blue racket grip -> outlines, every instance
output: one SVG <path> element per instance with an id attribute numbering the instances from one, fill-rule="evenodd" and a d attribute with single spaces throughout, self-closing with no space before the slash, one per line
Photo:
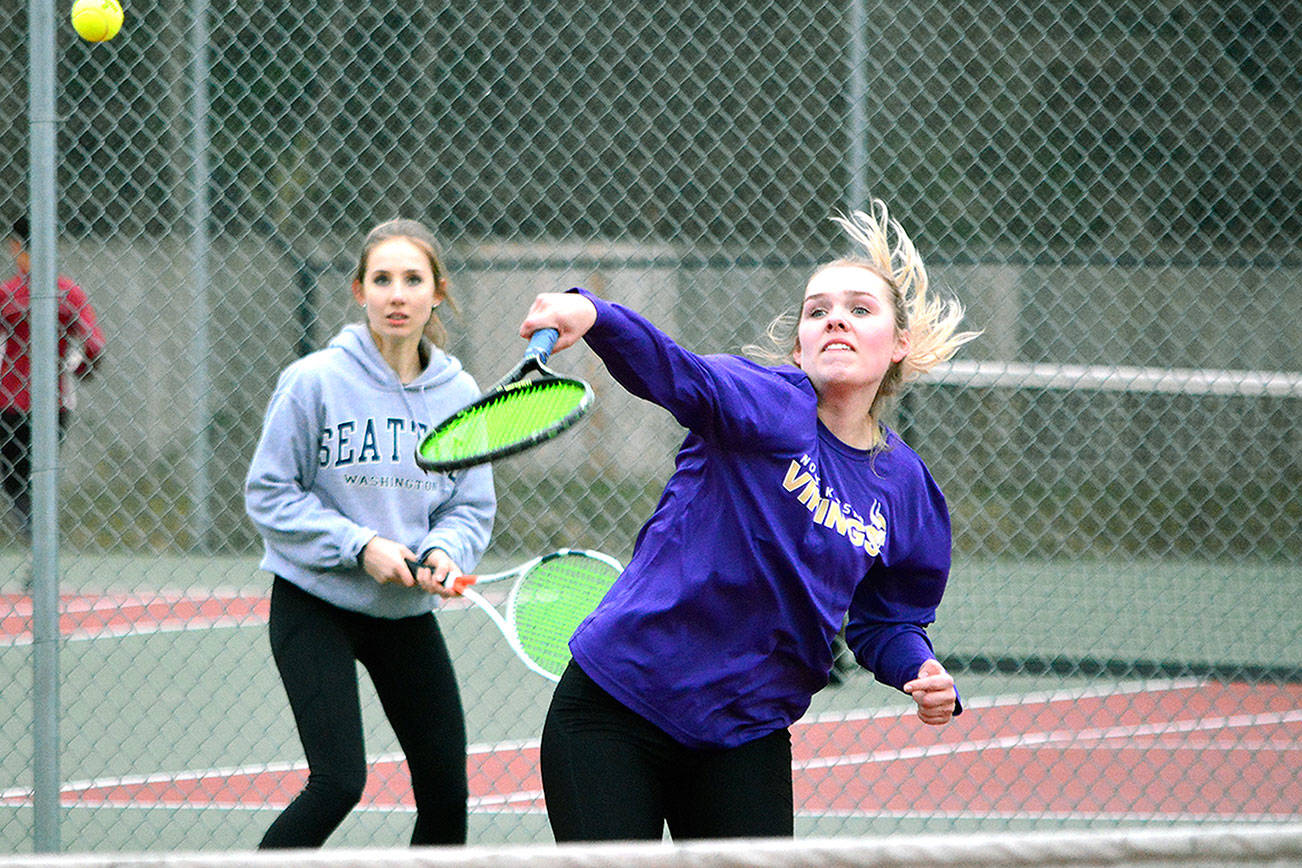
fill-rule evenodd
<path id="1" fill-rule="evenodd" d="M 533 333 L 527 346 L 524 355 L 524 359 L 535 359 L 540 363 L 546 363 L 559 336 L 558 330 L 554 328 L 544 328 Z"/>

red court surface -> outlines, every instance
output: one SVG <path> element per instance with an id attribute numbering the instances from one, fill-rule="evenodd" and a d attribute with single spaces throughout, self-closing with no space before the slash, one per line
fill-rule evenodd
<path id="1" fill-rule="evenodd" d="M 233 595 L 196 598 L 180 594 L 123 594 L 99 596 L 66 595 L 60 598 L 60 631 L 65 639 L 96 638 L 221 626 L 265 622 L 269 612 L 269 601 L 266 597 Z M 32 640 L 32 603 L 30 597 L 11 594 L 0 595 L 0 647 L 29 644 Z"/>
<path id="2" fill-rule="evenodd" d="M 1014 700 L 972 709 L 941 730 L 922 726 L 910 715 L 798 724 L 794 729 L 796 804 L 801 815 L 919 815 L 1102 818 L 1260 819 L 1294 820 L 1302 803 L 1302 687 L 1263 691 L 1251 685 L 1219 685 L 1215 690 L 1193 687 L 1073 699 Z M 69 784 L 62 790 L 66 806 L 282 808 L 306 781 L 303 767 L 205 771 Z M 473 809 L 484 811 L 542 811 L 536 743 L 473 747 L 469 761 Z M 399 759 L 381 758 L 373 763 L 362 807 L 376 809 L 410 808 L 412 804 L 404 766 Z M 25 793 L 11 791 L 3 800 L 11 804 L 26 802 Z"/>
<path id="3" fill-rule="evenodd" d="M 829 715 L 793 727 L 795 799 L 800 816 L 938 815 L 964 817 L 1292 821 L 1302 807 L 1302 685 L 1181 682 L 1119 685 L 1108 683 L 1072 694 L 1013 696 L 970 702 L 965 713 L 943 728 L 925 727 L 911 714 L 872 712 Z M 304 784 L 306 769 L 294 763 L 271 767 L 160 772 L 135 777 L 70 783 L 63 787 L 64 806 L 283 808 Z M 242 597 L 194 601 L 123 597 L 110 600 L 67 598 L 61 622 L 68 636 L 253 623 L 266 619 L 266 599 Z M 543 807 L 536 741 L 473 746 L 469 758 L 472 810 L 541 812 Z M 398 756 L 375 758 L 361 807 L 379 810 L 412 809 L 406 769 Z M 12 609 L 1 622 L 9 644 L 31 637 L 21 609 Z M 0 804 L 29 804 L 30 791 L 16 787 L 0 793 Z"/>

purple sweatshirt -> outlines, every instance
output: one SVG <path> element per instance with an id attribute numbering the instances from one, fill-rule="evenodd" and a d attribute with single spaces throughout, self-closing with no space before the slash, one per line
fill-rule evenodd
<path id="1" fill-rule="evenodd" d="M 826 685 L 832 662 L 832 641 L 849 609 L 847 639 L 857 658 L 878 680 L 898 688 L 916 676 L 921 663 L 934 655 L 924 628 L 934 620 L 950 567 L 950 528 L 945 499 L 918 456 L 889 430 L 886 448 L 872 453 L 847 446 L 817 421 L 817 397 L 805 374 L 794 366 L 766 367 L 733 355 L 700 356 L 684 350 L 635 312 L 581 291 L 597 305 L 597 320 L 584 338 L 624 389 L 666 408 L 688 431 L 658 505 L 638 535 L 629 565 L 599 607 L 577 629 L 570 644 L 575 660 L 604 690 L 686 746 L 734 747 L 790 725 L 805 712 L 814 693 Z"/>

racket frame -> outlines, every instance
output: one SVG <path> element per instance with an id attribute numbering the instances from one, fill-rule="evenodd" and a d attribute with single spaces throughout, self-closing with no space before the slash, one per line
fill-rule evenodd
<path id="1" fill-rule="evenodd" d="M 553 682 L 559 682 L 560 673 L 553 673 L 535 661 L 524 648 L 517 634 L 515 612 L 520 590 L 530 572 L 548 561 L 558 558 L 578 555 L 599 561 L 611 567 L 616 577 L 623 571 L 623 565 L 616 559 L 599 551 L 571 548 L 563 548 L 534 558 L 506 571 L 477 578 L 475 585 L 463 589 L 462 596 L 487 614 L 498 628 L 517 657 L 532 671 Z M 478 586 L 513 578 L 514 582 L 507 594 L 504 614 L 474 588 Z M 414 575 L 416 569 L 424 565 L 408 560 L 408 565 Z"/>
<path id="2" fill-rule="evenodd" d="M 474 401 L 443 419 L 418 440 L 415 451 L 415 462 L 425 472 L 448 472 L 487 463 L 525 451 L 551 439 L 573 426 L 591 410 L 594 394 L 590 385 L 582 380 L 561 375 L 545 365 L 558 336 L 557 329 L 542 329 L 532 335 L 521 362 L 511 371 Z M 425 445 L 465 417 L 509 395 L 512 389 L 536 389 L 555 383 L 565 384 L 582 390 L 582 395 L 575 408 L 559 420 L 529 436 L 497 448 L 466 457 L 451 459 L 429 459 L 423 454 Z M 537 378 L 523 381 L 529 374 L 536 374 Z"/>

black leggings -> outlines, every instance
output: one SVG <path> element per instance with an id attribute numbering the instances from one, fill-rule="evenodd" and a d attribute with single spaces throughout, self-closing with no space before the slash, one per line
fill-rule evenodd
<path id="1" fill-rule="evenodd" d="M 549 820 L 557 842 L 610 840 L 661 839 L 666 823 L 674 840 L 737 837 L 791 837 L 794 833 L 790 733 L 786 728 L 730 749 L 693 749 L 684 746 L 606 693 L 572 661 L 557 686 L 545 721 L 541 745 L 541 770 Z"/>
<path id="2" fill-rule="evenodd" d="M 269 631 L 273 655 L 285 688 L 309 766 L 309 777 L 303 790 L 273 823 L 260 843 L 259 848 L 319 847 L 362 797 L 367 772 L 356 662 L 364 664 L 408 762 L 417 811 L 411 844 L 464 844 L 467 833 L 466 739 L 463 712 L 449 654 L 433 614 L 400 619 L 382 619 L 340 609 L 277 577 L 272 588 Z"/>
<path id="3" fill-rule="evenodd" d="M 25 539 L 31 536 L 31 451 L 32 427 L 30 413 L 7 410 L 0 413 L 0 482 L 10 498 L 20 526 L 20 532 Z M 58 414 L 58 438 L 62 439 L 67 420 L 67 412 L 61 409 Z"/>

